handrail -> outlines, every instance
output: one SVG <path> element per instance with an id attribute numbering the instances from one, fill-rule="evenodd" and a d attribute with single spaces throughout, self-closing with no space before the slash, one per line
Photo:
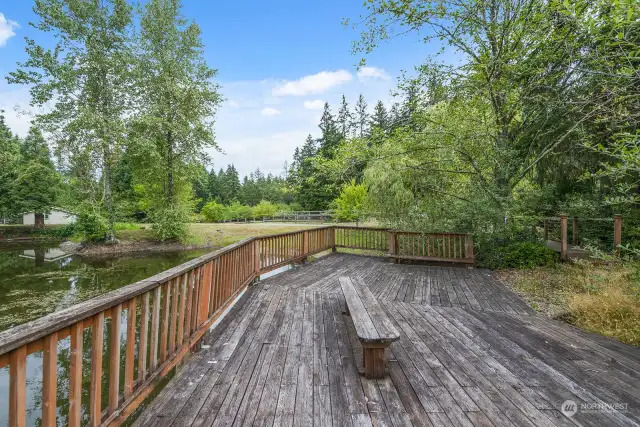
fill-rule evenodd
<path id="1" fill-rule="evenodd" d="M 339 226 L 332 225 L 270 235 L 248 238 L 127 286 L 0 333 L 0 368 L 9 365 L 9 426 L 23 427 L 26 422 L 26 358 L 32 353 L 42 351 L 42 427 L 56 426 L 57 417 L 65 416 L 57 412 L 58 366 L 58 353 L 62 347 L 70 351 L 68 426 L 80 426 L 82 405 L 87 405 L 91 426 L 120 425 L 154 389 L 159 379 L 169 373 L 200 341 L 209 328 L 249 285 L 262 274 L 288 264 L 302 261 L 313 254 L 342 247 L 386 252 L 393 259 L 419 259 L 461 262 L 473 262 L 473 243 L 469 234 L 399 232 L 383 228 Z M 109 374 L 105 376 L 108 383 L 108 404 L 106 408 L 102 405 L 103 376 L 102 363 L 105 344 L 108 350 Z M 83 335 L 88 328 L 91 332 L 91 359 L 83 360 Z M 90 393 L 82 392 L 83 365 L 91 365 Z M 70 337 L 69 346 L 58 346 L 59 341 Z M 119 386 L 121 368 L 124 368 L 124 387 Z M 89 403 L 81 400 L 89 395 Z M 124 367 L 119 366 L 124 355 Z"/>

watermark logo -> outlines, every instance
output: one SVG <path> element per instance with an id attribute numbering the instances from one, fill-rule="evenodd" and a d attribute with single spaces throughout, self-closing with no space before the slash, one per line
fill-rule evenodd
<path id="1" fill-rule="evenodd" d="M 571 417 L 575 415 L 578 411 L 578 406 L 575 401 L 571 400 L 566 400 L 562 403 L 561 408 L 561 413 L 567 417 Z"/>
<path id="2" fill-rule="evenodd" d="M 593 402 L 594 403 L 582 402 L 579 404 L 572 400 L 565 400 L 562 404 L 560 408 L 561 413 L 567 417 L 573 417 L 577 412 L 588 413 L 599 413 L 622 412 L 628 412 L 628 403 L 615 403 Z"/>

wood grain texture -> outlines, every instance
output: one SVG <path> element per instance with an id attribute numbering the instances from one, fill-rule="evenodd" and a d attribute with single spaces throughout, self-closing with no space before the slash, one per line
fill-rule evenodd
<path id="1" fill-rule="evenodd" d="M 624 401 L 634 408 L 640 403 L 636 384 L 640 369 L 639 350 L 535 315 L 521 306 L 523 302 L 489 272 L 476 269 L 397 265 L 380 258 L 335 254 L 262 281 L 252 287 L 204 341 L 210 346 L 194 355 L 136 421 L 137 426 L 182 425 L 293 425 L 458 426 L 565 426 L 574 424 L 589 426 L 631 426 L 640 423 L 638 411 L 606 413 L 579 413 L 569 419 L 556 410 L 566 398 L 579 402 Z M 346 306 L 339 280 L 342 275 L 365 284 L 400 337 L 389 346 L 389 377 L 372 380 L 358 374 L 358 366 L 367 356 L 351 319 L 343 314 Z"/>
<path id="2" fill-rule="evenodd" d="M 83 338 L 84 329 L 82 322 L 74 324 L 71 328 L 70 366 L 69 381 L 69 409 L 68 422 L 70 427 L 80 427 L 81 423 L 82 374 Z"/>
<path id="3" fill-rule="evenodd" d="M 102 396 L 102 368 L 103 352 L 104 330 L 104 313 L 99 313 L 93 317 L 92 334 L 91 364 L 90 397 L 89 410 L 90 414 L 89 425 L 92 427 L 99 426 L 101 422 L 102 406 L 101 398 Z"/>
<path id="4" fill-rule="evenodd" d="M 57 425 L 56 415 L 57 401 L 57 354 L 58 338 L 56 332 L 44 338 L 43 360 L 42 358 L 43 374 L 42 385 L 43 389 L 42 394 L 42 427 L 49 427 Z"/>

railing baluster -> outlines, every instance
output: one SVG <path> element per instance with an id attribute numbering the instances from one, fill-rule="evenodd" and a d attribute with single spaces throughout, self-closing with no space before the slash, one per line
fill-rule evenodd
<path id="1" fill-rule="evenodd" d="M 188 341 L 191 334 L 191 313 L 193 294 L 193 282 L 194 270 L 188 272 L 186 283 L 187 281 L 187 295 L 185 311 L 185 321 L 184 330 L 185 340 Z"/>
<path id="2" fill-rule="evenodd" d="M 173 279 L 170 287 L 171 289 L 171 306 L 170 321 L 169 330 L 170 328 L 169 337 L 169 356 L 173 355 L 175 351 L 176 347 L 177 320 L 178 304 L 178 300 L 179 278 Z"/>
<path id="3" fill-rule="evenodd" d="M 43 370 L 42 423 L 42 427 L 49 427 L 57 425 L 56 418 L 56 413 L 57 401 L 56 397 L 57 389 L 57 355 L 58 333 L 54 332 L 44 338 L 43 353 Z"/>
<path id="4" fill-rule="evenodd" d="M 102 407 L 101 402 L 102 380 L 102 364 L 104 329 L 104 312 L 100 312 L 93 317 L 92 332 L 91 367 L 90 398 L 90 418 L 89 425 L 92 427 L 101 425 L 101 415 Z"/>
<path id="5" fill-rule="evenodd" d="M 83 322 L 81 321 L 71 325 L 70 369 L 69 378 L 69 406 L 68 423 L 70 427 L 80 427 L 81 423 L 81 409 L 82 387 L 82 374 L 83 352 Z"/>
<path id="6" fill-rule="evenodd" d="M 150 360 L 149 367 L 151 373 L 156 370 L 158 359 L 158 349 L 159 327 L 161 300 L 161 287 L 159 286 L 154 289 L 154 294 L 151 318 L 151 330 L 150 353 Z"/>
<path id="7" fill-rule="evenodd" d="M 109 415 L 118 409 L 119 395 L 120 363 L 120 347 L 121 325 L 121 314 L 122 306 L 119 304 L 112 309 L 111 327 L 110 346 L 109 396 Z"/>
<path id="8" fill-rule="evenodd" d="M 9 427 L 26 427 L 26 363 L 27 349 L 25 344 L 10 353 L 10 372 L 9 377 L 10 381 L 9 400 Z"/>
<path id="9" fill-rule="evenodd" d="M 184 340 L 185 309 L 186 309 L 187 286 L 188 274 L 186 273 L 180 276 L 180 284 L 179 282 L 180 290 L 180 305 L 177 326 L 177 342 L 179 346 L 183 344 Z"/>
<path id="10" fill-rule="evenodd" d="M 170 293 L 171 283 L 164 283 L 161 287 L 161 291 L 163 295 L 162 300 L 162 318 L 160 339 L 159 358 L 159 363 L 163 363 L 166 359 L 167 348 L 169 327 Z"/>
<path id="11" fill-rule="evenodd" d="M 140 332 L 139 345 L 139 349 L 138 374 L 138 378 L 144 381 L 147 375 L 148 334 L 148 330 L 150 309 L 150 292 L 146 292 L 142 297 L 141 306 Z"/>
<path id="12" fill-rule="evenodd" d="M 124 398 L 126 399 L 130 397 L 133 392 L 134 376 L 135 347 L 136 339 L 135 332 L 136 334 L 136 323 L 137 297 L 132 297 L 127 304 L 127 331 L 126 333 L 127 337 L 125 353 L 125 365 L 124 388 Z"/>

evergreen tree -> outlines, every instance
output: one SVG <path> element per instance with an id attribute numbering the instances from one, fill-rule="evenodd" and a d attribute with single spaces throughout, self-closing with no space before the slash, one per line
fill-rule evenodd
<path id="1" fill-rule="evenodd" d="M 368 130 L 369 116 L 367 112 L 368 105 L 362 94 L 360 94 L 357 102 L 355 108 L 354 126 L 358 137 L 363 137 L 367 134 Z"/>
<path id="2" fill-rule="evenodd" d="M 20 147 L 20 151 L 23 161 L 36 161 L 44 165 L 49 165 L 53 167 L 49 148 L 42 134 L 38 128 L 31 126 L 27 135 L 21 142 Z"/>
<path id="3" fill-rule="evenodd" d="M 322 132 L 322 136 L 319 151 L 321 155 L 327 158 L 332 158 L 335 150 L 342 140 L 343 138 L 336 122 L 330 110 L 329 104 L 325 103 L 322 117 L 319 126 Z"/>
<path id="4" fill-rule="evenodd" d="M 382 101 L 378 101 L 375 107 L 374 112 L 371 118 L 371 127 L 373 128 L 375 127 L 383 131 L 386 131 L 389 124 L 388 121 L 388 115 L 386 110 Z"/>
<path id="5" fill-rule="evenodd" d="M 0 216 L 5 217 L 15 214 L 15 203 L 13 202 L 11 190 L 19 167 L 20 157 L 20 148 L 19 139 L 14 135 L 6 124 L 2 109 L 0 111 Z"/>
<path id="6" fill-rule="evenodd" d="M 220 199 L 223 204 L 228 204 L 238 200 L 241 196 L 241 185 L 238 173 L 234 165 L 228 165 L 226 171 L 222 173 L 222 176 L 219 176 L 220 182 Z"/>
<path id="7" fill-rule="evenodd" d="M 34 212 L 35 218 L 34 224 L 36 228 L 44 227 L 44 214 L 50 211 L 57 199 L 60 186 L 60 178 L 51 161 L 49 149 L 44 138 L 37 128 L 31 127 L 27 136 L 20 144 L 20 161 L 18 169 L 15 173 L 15 178 L 10 187 L 12 203 L 15 213 L 28 212 Z"/>
<path id="8" fill-rule="evenodd" d="M 349 106 L 343 93 L 340 108 L 338 114 L 338 119 L 337 119 L 340 132 L 344 140 L 345 139 L 351 136 L 352 127 L 353 123 L 353 116 L 349 109 Z"/>

